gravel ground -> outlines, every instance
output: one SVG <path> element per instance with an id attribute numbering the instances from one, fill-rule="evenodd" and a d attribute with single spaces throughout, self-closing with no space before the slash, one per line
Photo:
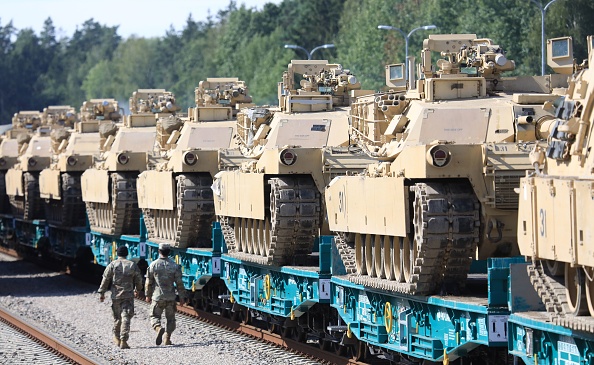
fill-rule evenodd
<path id="1" fill-rule="evenodd" d="M 45 271 L 30 263 L 21 261 L 16 261 L 0 253 L 0 306 L 20 315 L 42 329 L 46 330 L 70 345 L 101 363 L 110 364 L 236 364 L 248 365 L 253 364 L 315 364 L 315 362 L 298 357 L 285 351 L 265 345 L 231 332 L 221 330 L 212 326 L 183 318 L 177 314 L 177 328 L 172 337 L 173 346 L 155 346 L 154 341 L 155 334 L 150 326 L 148 315 L 148 305 L 136 302 L 135 307 L 136 314 L 132 320 L 129 344 L 131 349 L 121 350 L 112 343 L 112 329 L 111 302 L 107 293 L 105 303 L 99 303 L 95 287 L 62 274 Z M 7 359 L 0 353 L 0 364 Z"/>

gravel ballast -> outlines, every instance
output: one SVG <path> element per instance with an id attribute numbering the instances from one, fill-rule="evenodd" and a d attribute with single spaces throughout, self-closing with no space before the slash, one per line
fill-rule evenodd
<path id="1" fill-rule="evenodd" d="M 135 301 L 135 315 L 132 320 L 129 344 L 132 349 L 122 350 L 113 345 L 111 329 L 113 321 L 110 308 L 111 300 L 107 292 L 105 302 L 99 302 L 95 286 L 74 279 L 64 274 L 46 271 L 29 262 L 15 261 L 8 256 L 0 254 L 0 305 L 13 313 L 18 314 L 38 327 L 51 333 L 61 340 L 101 363 L 110 364 L 219 364 L 316 364 L 312 361 L 225 330 L 177 315 L 177 328 L 172 337 L 173 346 L 155 346 L 155 333 L 150 326 L 148 315 L 149 305 Z M 8 359 L 0 354 L 0 363 L 4 363 Z"/>

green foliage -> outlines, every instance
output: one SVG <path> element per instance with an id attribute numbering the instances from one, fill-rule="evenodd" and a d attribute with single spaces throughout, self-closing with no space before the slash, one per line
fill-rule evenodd
<path id="1" fill-rule="evenodd" d="M 19 110 L 34 109 L 40 110 L 49 105 L 68 104 L 78 107 L 88 98 L 113 97 L 125 102 L 137 88 L 163 88 L 173 91 L 183 109 L 194 104 L 194 89 L 200 81 L 210 77 L 237 77 L 247 82 L 256 104 L 277 104 L 277 82 L 292 58 L 301 59 L 305 57 L 302 51 L 282 48 L 284 44 L 295 44 L 310 50 L 319 45 L 333 42 L 337 48 L 317 50 L 313 57 L 340 63 L 355 74 L 365 89 L 380 89 L 384 84 L 384 65 L 405 62 L 405 39 L 399 31 L 377 30 L 379 24 L 394 26 L 406 32 L 423 25 L 436 24 L 438 30 L 418 30 L 409 38 L 409 55 L 418 57 L 425 36 L 437 33 L 474 33 L 479 37 L 491 38 L 507 52 L 508 58 L 515 60 L 517 67 L 513 74 L 540 74 L 541 12 L 531 0 L 393 0 L 284 0 L 278 4 L 267 4 L 259 11 L 231 0 L 227 7 L 205 21 L 194 21 L 190 14 L 180 31 L 172 28 L 159 38 L 119 37 L 117 28 L 102 25 L 92 19 L 85 21 L 70 38 L 58 39 L 51 19 L 47 18 L 39 35 L 29 29 L 16 30 L 10 22 L 0 27 L 0 123 L 8 123 L 12 114 Z M 557 0 L 546 12 L 546 34 L 548 38 L 568 35 L 573 37 L 575 56 L 579 62 L 587 56 L 586 36 L 594 33 L 594 2 L 590 0 Z"/>

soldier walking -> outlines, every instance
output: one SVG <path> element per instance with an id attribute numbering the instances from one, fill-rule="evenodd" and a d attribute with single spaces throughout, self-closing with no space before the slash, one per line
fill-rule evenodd
<path id="1" fill-rule="evenodd" d="M 132 261 L 125 259 L 128 255 L 128 250 L 126 246 L 122 246 L 117 249 L 117 260 L 112 261 L 104 270 L 103 277 L 98 293 L 100 294 L 100 301 L 103 302 L 105 298 L 104 294 L 108 289 L 111 283 L 112 311 L 114 320 L 113 333 L 114 337 L 113 340 L 116 345 L 122 349 L 126 349 L 130 348 L 127 342 L 129 338 L 130 326 L 131 319 L 134 315 L 134 287 L 138 295 L 142 296 L 142 276 L 136 264 Z"/>
<path id="2" fill-rule="evenodd" d="M 151 325 L 157 333 L 156 344 L 159 345 L 164 341 L 164 345 L 172 345 L 171 340 L 171 335 L 176 327 L 175 315 L 176 311 L 176 288 L 179 295 L 180 304 L 185 304 L 186 293 L 182 279 L 181 267 L 168 257 L 170 253 L 170 246 L 163 243 L 159 245 L 159 258 L 151 263 L 147 271 L 145 287 L 146 291 L 146 302 L 151 303 L 150 314 Z M 164 310 L 167 323 L 165 330 L 161 324 L 161 316 Z"/>

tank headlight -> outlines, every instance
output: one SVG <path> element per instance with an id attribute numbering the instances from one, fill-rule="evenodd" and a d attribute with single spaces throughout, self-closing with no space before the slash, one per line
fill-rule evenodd
<path id="1" fill-rule="evenodd" d="M 73 156 L 69 156 L 67 159 L 67 164 L 70 166 L 75 166 L 77 163 L 77 159 Z"/>
<path id="2" fill-rule="evenodd" d="M 285 149 L 280 152 L 279 158 L 281 163 L 287 166 L 291 166 L 295 163 L 297 159 L 297 155 L 292 150 L 288 149 Z"/>
<path id="3" fill-rule="evenodd" d="M 432 165 L 436 167 L 442 167 L 446 166 L 449 162 L 451 158 L 451 154 L 448 149 L 443 146 L 433 146 L 428 150 L 427 155 L 427 161 Z"/>
<path id="4" fill-rule="evenodd" d="M 184 163 L 190 166 L 192 166 L 197 163 L 198 158 L 195 153 L 190 152 L 186 152 L 183 157 L 183 159 Z"/>
<path id="5" fill-rule="evenodd" d="M 4 166 L 6 164 L 6 160 L 4 158 L 0 158 L 0 166 Z"/>
<path id="6" fill-rule="evenodd" d="M 123 153 L 122 153 L 117 156 L 117 160 L 119 164 L 124 165 L 128 163 L 129 161 L 129 156 Z"/>
<path id="7" fill-rule="evenodd" d="M 33 158 L 29 158 L 28 160 L 28 164 L 30 167 L 34 167 L 37 163 L 37 161 Z"/>

